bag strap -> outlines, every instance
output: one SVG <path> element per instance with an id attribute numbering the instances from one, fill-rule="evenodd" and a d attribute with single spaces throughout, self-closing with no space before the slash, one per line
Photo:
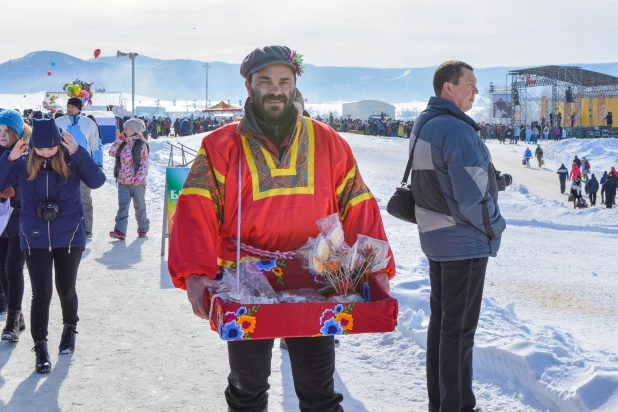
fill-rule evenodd
<path id="1" fill-rule="evenodd" d="M 403 188 L 406 186 L 411 173 L 412 166 L 415 148 L 420 136 L 421 131 L 424 126 L 431 120 L 437 117 L 444 115 L 449 115 L 446 113 L 442 113 L 434 116 L 430 118 L 421 125 L 417 133 L 418 136 L 415 136 L 415 140 L 407 163 L 403 178 L 401 183 Z"/>

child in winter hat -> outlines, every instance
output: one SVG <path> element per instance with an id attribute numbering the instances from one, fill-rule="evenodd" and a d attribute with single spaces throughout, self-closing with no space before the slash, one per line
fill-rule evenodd
<path id="1" fill-rule="evenodd" d="M 22 138 L 26 141 L 30 139 L 31 130 L 30 126 L 24 123 L 24 120 L 22 116 L 18 111 L 9 109 L 7 110 L 0 111 L 0 125 L 6 125 L 10 129 L 15 132 L 18 138 Z"/>

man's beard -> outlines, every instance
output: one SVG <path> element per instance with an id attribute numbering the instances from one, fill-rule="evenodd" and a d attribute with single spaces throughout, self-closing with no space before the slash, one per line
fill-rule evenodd
<path id="1" fill-rule="evenodd" d="M 278 124 L 293 110 L 293 100 L 289 97 L 283 94 L 276 96 L 273 94 L 268 94 L 263 96 L 258 92 L 252 89 L 251 92 L 251 102 L 257 116 L 263 121 L 269 124 Z M 266 100 L 275 101 L 280 101 L 284 104 L 282 108 L 272 107 L 269 109 L 266 108 Z"/>

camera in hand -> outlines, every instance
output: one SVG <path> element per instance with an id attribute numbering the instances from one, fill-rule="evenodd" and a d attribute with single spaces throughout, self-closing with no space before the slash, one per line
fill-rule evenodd
<path id="1" fill-rule="evenodd" d="M 511 185 L 513 181 L 512 176 L 508 174 L 501 174 L 501 172 L 500 171 L 496 171 L 495 175 L 497 183 L 498 189 L 498 191 L 505 191 L 507 186 Z"/>
<path id="2" fill-rule="evenodd" d="M 56 219 L 59 213 L 59 206 L 56 202 L 52 201 L 47 201 L 45 202 L 39 202 L 37 206 L 37 213 L 38 217 L 43 219 L 47 221 L 52 221 Z"/>

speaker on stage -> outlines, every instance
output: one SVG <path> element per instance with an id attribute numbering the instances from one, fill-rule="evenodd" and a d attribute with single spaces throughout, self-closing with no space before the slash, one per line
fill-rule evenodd
<path id="1" fill-rule="evenodd" d="M 512 101 L 514 106 L 519 106 L 520 104 L 519 97 L 519 93 L 517 88 L 513 87 L 512 90 Z"/>
<path id="2" fill-rule="evenodd" d="M 572 103 L 574 102 L 573 97 L 573 95 L 571 87 L 569 86 L 566 90 L 566 102 L 568 103 Z"/>

